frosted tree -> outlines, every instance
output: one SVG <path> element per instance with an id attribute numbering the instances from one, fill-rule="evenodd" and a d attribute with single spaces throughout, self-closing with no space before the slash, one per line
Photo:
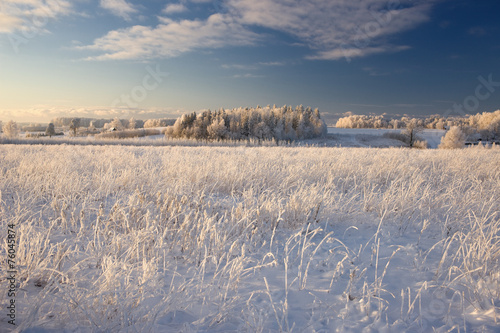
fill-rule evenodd
<path id="1" fill-rule="evenodd" d="M 254 128 L 254 136 L 259 139 L 272 139 L 272 132 L 268 125 L 263 121 L 260 121 Z"/>
<path id="2" fill-rule="evenodd" d="M 441 119 L 440 119 L 436 122 L 435 127 L 437 129 L 444 129 L 445 125 L 443 120 Z"/>
<path id="3" fill-rule="evenodd" d="M 217 117 L 214 121 L 207 129 L 208 135 L 210 139 L 216 139 L 214 140 L 224 139 L 226 135 L 227 131 L 227 129 L 225 125 L 225 120 L 221 117 Z"/>
<path id="4" fill-rule="evenodd" d="M 97 130 L 96 125 L 95 127 L 96 122 L 95 121 L 91 121 L 89 126 L 88 129 L 91 132 L 96 132 Z"/>
<path id="5" fill-rule="evenodd" d="M 422 130 L 421 123 L 420 125 L 416 118 L 410 119 L 406 118 L 405 121 L 406 125 L 406 129 L 403 133 L 407 138 L 409 147 L 414 147 L 415 142 L 418 140 L 417 133 Z M 402 121 L 404 117 L 403 116 Z"/>
<path id="6" fill-rule="evenodd" d="M 113 127 L 117 130 L 124 130 L 125 128 L 121 120 L 118 117 L 114 118 L 111 124 L 112 129 Z"/>
<path id="7" fill-rule="evenodd" d="M 314 115 L 311 119 L 311 123 L 313 124 L 314 128 L 314 135 L 317 137 L 322 137 L 326 135 L 327 135 L 328 129 L 326 124 L 321 118 L 320 113 L 318 108 L 317 107 L 314 111 Z"/>
<path id="8" fill-rule="evenodd" d="M 121 120 L 117 117 L 115 117 L 112 121 L 104 125 L 104 129 L 107 130 L 114 130 L 112 129 L 119 131 L 124 130 L 125 128 Z"/>
<path id="9" fill-rule="evenodd" d="M 181 117 L 182 118 L 178 118 L 174 124 L 174 125 L 168 127 L 165 132 L 166 136 L 175 137 L 182 137 L 183 123 L 183 118 Z M 145 124 L 144 127 L 149 126 L 149 119 Z"/>
<path id="10" fill-rule="evenodd" d="M 286 118 L 285 121 L 284 135 L 281 139 L 287 140 L 288 141 L 292 141 L 297 139 L 297 136 L 295 131 L 293 128 L 293 120 L 292 122 L 289 118 L 287 122 Z"/>
<path id="11" fill-rule="evenodd" d="M 73 131 L 73 135 L 76 136 L 76 133 L 78 129 L 80 126 L 80 119 L 78 118 L 73 118 L 70 123 L 70 131 L 71 129 Z"/>
<path id="12" fill-rule="evenodd" d="M 132 117 L 129 121 L 128 124 L 128 128 L 131 129 L 136 129 L 137 125 L 137 120 L 136 122 L 135 118 Z"/>
<path id="13" fill-rule="evenodd" d="M 53 123 L 49 123 L 49 124 L 46 129 L 45 134 L 46 136 L 53 137 L 51 136 L 55 135 L 55 130 L 54 125 Z"/>
<path id="14" fill-rule="evenodd" d="M 273 135 L 276 140 L 279 140 L 283 138 L 285 133 L 285 127 L 284 120 L 283 118 L 279 118 L 273 130 Z"/>
<path id="15" fill-rule="evenodd" d="M 445 135 L 445 136 L 441 138 L 441 142 L 438 147 L 440 149 L 456 149 L 463 148 L 465 145 L 465 136 L 461 130 L 458 126 L 453 126 Z"/>
<path id="16" fill-rule="evenodd" d="M 15 122 L 11 120 L 4 125 L 3 125 L 2 129 L 5 137 L 10 138 L 15 138 L 19 136 L 19 128 L 16 122 Z"/>
<path id="17" fill-rule="evenodd" d="M 147 120 L 144 124 L 144 128 L 153 128 L 158 126 L 156 125 L 158 125 L 156 120 L 154 119 L 151 119 Z"/>

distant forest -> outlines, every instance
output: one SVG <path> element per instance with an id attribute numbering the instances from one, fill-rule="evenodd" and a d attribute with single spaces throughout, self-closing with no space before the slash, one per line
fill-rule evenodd
<path id="1" fill-rule="evenodd" d="M 92 127 L 98 129 L 108 129 L 112 127 L 119 129 L 135 129 L 142 128 L 165 127 L 171 125 L 175 122 L 175 119 L 168 118 L 154 119 L 150 119 L 145 121 L 133 118 L 129 119 L 120 119 L 118 118 L 110 119 L 80 118 L 76 118 L 79 120 L 79 126 L 87 128 Z M 73 117 L 59 117 L 51 120 L 55 127 L 69 127 L 75 118 Z"/>
<path id="2" fill-rule="evenodd" d="M 327 133 L 327 127 L 318 109 L 306 108 L 301 105 L 294 108 L 286 105 L 281 107 L 272 106 L 248 108 L 221 109 L 217 111 L 209 110 L 197 113 L 186 114 L 176 119 L 168 118 L 141 120 L 133 118 L 127 119 L 106 119 L 61 117 L 52 119 L 51 124 L 57 129 L 69 129 L 73 131 L 73 135 L 93 135 L 130 130 L 149 129 L 163 127 L 165 135 L 172 138 L 182 138 L 208 140 L 245 140 L 249 139 L 268 140 L 285 140 L 289 141 L 321 137 Z M 440 115 L 434 115 L 423 118 L 414 118 L 406 116 L 399 118 L 388 118 L 382 115 L 360 115 L 348 114 L 336 121 L 336 127 L 341 128 L 407 129 L 439 129 L 448 130 L 455 126 L 459 127 L 468 140 L 484 140 L 491 141 L 500 139 L 500 110 L 492 112 L 485 112 L 463 117 L 444 117 Z M 19 129 L 28 132 L 46 132 L 47 126 L 38 124 L 32 124 Z M 133 136 L 138 134 L 132 130 L 128 135 Z M 121 133 L 117 137 L 127 137 L 126 133 Z M 140 135 L 149 135 L 147 131 Z"/>
<path id="3" fill-rule="evenodd" d="M 240 140 L 250 139 L 275 140 L 287 140 L 306 139 L 320 137 L 327 133 L 327 127 L 321 117 L 318 109 L 313 110 L 309 107 L 305 108 L 301 105 L 294 108 L 286 105 L 282 107 L 273 106 L 250 108 L 237 108 L 229 110 L 221 109 L 217 111 L 206 111 L 198 114 L 194 113 L 178 118 L 173 126 L 167 127 L 165 132 L 166 136 L 176 138 L 187 138 L 217 140 L 221 139 Z"/>
<path id="4" fill-rule="evenodd" d="M 476 139 L 491 140 L 500 138 L 500 110 L 493 112 L 486 112 L 480 113 L 466 117 L 451 117 L 445 118 L 439 115 L 435 115 L 424 118 L 416 118 L 402 117 L 399 119 L 386 119 L 382 116 L 350 115 L 339 119 L 336 124 L 336 127 L 343 128 L 373 128 L 402 129 L 407 128 L 409 123 L 414 127 L 432 129 L 449 129 L 454 126 L 456 126 L 471 139 Z"/>

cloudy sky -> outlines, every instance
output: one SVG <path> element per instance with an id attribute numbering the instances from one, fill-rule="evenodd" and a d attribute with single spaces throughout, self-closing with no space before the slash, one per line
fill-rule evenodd
<path id="1" fill-rule="evenodd" d="M 338 114 L 350 111 L 357 114 L 380 113 L 416 115 L 474 113 L 500 109 L 500 24 L 498 20 L 499 0 L 191 0 L 1 0 L 0 7 L 0 121 L 46 122 L 57 116 L 142 118 L 171 117 L 182 113 L 200 110 L 274 104 L 319 107 L 323 113 Z"/>

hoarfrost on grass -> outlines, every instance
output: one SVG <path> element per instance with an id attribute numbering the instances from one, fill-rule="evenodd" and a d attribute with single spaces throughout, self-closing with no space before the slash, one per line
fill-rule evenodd
<path id="1" fill-rule="evenodd" d="M 20 330 L 31 328 L 86 331 L 335 331 L 392 330 L 445 332 L 453 328 L 495 330 L 500 302 L 499 254 L 500 151 L 488 149 L 425 151 L 402 149 L 356 149 L 277 147 L 161 147 L 0 145 L 1 230 L 15 222 L 18 237 L 17 260 L 18 269 L 17 320 Z M 7 305 L 6 287 L 0 290 L 2 309 Z M 4 315 L 0 320 L 1 331 L 10 328 Z M 1 270 L 6 272 L 6 262 L 2 259 Z"/>

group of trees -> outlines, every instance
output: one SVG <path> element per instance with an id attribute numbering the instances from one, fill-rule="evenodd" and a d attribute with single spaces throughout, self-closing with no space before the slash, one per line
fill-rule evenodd
<path id="1" fill-rule="evenodd" d="M 157 119 L 152 119 L 145 121 L 132 118 L 128 119 L 54 118 L 45 129 L 45 133 L 37 136 L 46 136 L 63 135 L 56 132 L 56 128 L 66 128 L 72 135 L 93 134 L 111 130 L 120 131 L 127 129 L 131 130 L 161 127 L 167 127 L 165 131 L 166 136 L 176 138 L 188 138 L 208 140 L 218 140 L 222 139 L 239 140 L 253 139 L 266 140 L 290 140 L 314 138 L 323 136 L 327 131 L 326 123 L 322 120 L 318 109 L 313 110 L 309 107 L 305 108 L 301 105 L 294 108 L 286 105 L 282 107 L 273 106 L 250 108 L 237 108 L 229 110 L 221 109 L 217 111 L 205 111 L 198 114 L 194 112 L 180 117 L 176 120 L 167 118 Z M 496 141 L 500 140 L 500 110 L 493 112 L 485 112 L 466 117 L 454 117 L 444 118 L 438 115 L 430 116 L 426 118 L 410 118 L 405 116 L 398 119 L 387 119 L 383 116 L 349 115 L 339 119 L 335 127 L 350 128 L 376 128 L 403 129 L 402 133 L 385 133 L 388 135 L 405 142 L 411 147 L 424 147 L 428 144 L 424 141 L 419 139 L 418 134 L 423 128 L 434 129 L 449 129 L 447 133 L 443 138 L 440 148 L 454 148 L 463 147 L 466 140 L 473 141 L 479 140 Z M 19 136 L 20 129 L 15 121 L 10 121 L 4 124 L 0 121 L 0 127 L 3 131 L 4 137 L 13 138 Z M 40 125 L 30 125 L 22 129 L 39 129 Z"/>
<path id="2" fill-rule="evenodd" d="M 376 128 L 399 129 L 404 129 L 410 126 L 420 129 L 450 129 L 455 126 L 459 128 L 468 140 L 477 140 L 479 139 L 491 141 L 500 139 L 500 110 L 493 112 L 486 112 L 480 113 L 466 117 L 451 117 L 445 118 L 438 115 L 433 115 L 426 118 L 410 118 L 405 116 L 400 118 L 387 119 L 382 116 L 350 115 L 339 119 L 336 124 L 336 127 L 345 128 Z"/>
<path id="3" fill-rule="evenodd" d="M 176 119 L 168 118 L 161 118 L 159 119 L 150 119 L 144 122 L 144 128 L 167 127 L 172 125 L 175 123 Z"/>
<path id="4" fill-rule="evenodd" d="M 500 139 L 500 110 L 493 112 L 484 112 L 481 114 L 479 113 L 468 118 L 464 120 L 464 124 L 459 125 L 467 136 L 471 136 L 477 139 L 488 140 L 488 141 Z"/>
<path id="5" fill-rule="evenodd" d="M 381 116 L 352 115 L 348 115 L 348 116 L 340 118 L 336 123 L 336 127 L 341 128 L 389 128 L 389 122 Z M 399 128 L 399 124 L 397 122 L 393 128 Z"/>
<path id="6" fill-rule="evenodd" d="M 0 120 L 0 127 L 2 129 L 4 136 L 10 139 L 17 138 L 21 130 L 17 123 L 11 120 L 2 126 L 2 122 Z M 35 137 L 46 136 L 51 137 L 55 135 L 61 135 L 64 133 L 56 133 L 55 128 L 53 123 L 49 123 L 47 127 L 37 126 L 38 131 L 45 131 L 45 134 L 36 134 Z M 33 130 L 33 125 L 27 128 Z M 26 132 L 26 127 L 23 127 L 22 130 Z M 31 136 L 28 133 L 27 136 Z"/>
<path id="7" fill-rule="evenodd" d="M 2 129 L 3 135 L 8 138 L 16 138 L 19 134 L 20 131 L 18 126 L 17 123 L 11 120 L 10 120 L 2 126 L 2 122 L 0 122 L 0 125 Z"/>
<path id="8" fill-rule="evenodd" d="M 252 138 L 266 140 L 285 140 L 308 139 L 323 136 L 327 131 L 326 123 L 322 120 L 318 109 L 313 110 L 309 107 L 298 106 L 294 109 L 290 106 L 283 107 L 269 106 L 263 108 L 259 106 L 255 108 L 238 108 L 230 110 L 221 109 L 213 112 L 209 110 L 198 114 L 194 113 L 188 115 L 184 115 L 177 119 L 174 125 L 167 128 L 165 133 L 167 137 L 217 140 L 223 139 L 238 140 L 244 140 Z"/>
<path id="9" fill-rule="evenodd" d="M 451 117 L 445 118 L 439 115 L 432 115 L 426 118 L 411 118 L 404 116 L 399 119 L 395 118 L 388 119 L 380 115 L 356 115 L 350 114 L 339 119 L 336 124 L 336 127 L 343 128 L 383 128 L 394 129 L 405 128 L 408 121 L 416 121 L 419 127 L 430 129 L 445 129 L 454 126 L 458 126 L 462 128 L 469 127 L 478 130 L 496 130 L 500 125 L 500 110 L 493 112 L 486 112 L 480 113 L 466 117 Z"/>
<path id="10" fill-rule="evenodd" d="M 120 119 L 116 117 L 112 121 L 108 122 L 103 125 L 102 129 L 106 131 L 113 130 L 119 131 L 128 130 L 126 129 L 132 130 L 144 128 L 144 129 L 151 128 L 162 127 L 166 127 L 174 124 L 175 119 L 164 118 L 160 119 L 150 119 L 145 121 L 136 119 L 132 117 L 128 120 Z M 94 126 L 93 128 L 98 128 Z M 90 124 L 93 125 L 93 123 Z"/>
<path id="11" fill-rule="evenodd" d="M 209 110 L 198 114 L 194 113 L 182 116 L 176 120 L 167 118 L 159 119 L 152 119 L 145 121 L 133 119 L 125 120 L 117 118 L 110 120 L 83 118 L 54 118 L 45 130 L 45 137 L 56 135 L 56 128 L 66 128 L 74 136 L 83 134 L 96 134 L 103 131 L 121 131 L 127 129 L 134 129 L 158 127 L 167 127 L 165 132 L 167 136 L 177 138 L 189 138 L 209 140 L 218 140 L 222 139 L 239 140 L 253 139 L 266 140 L 285 140 L 308 139 L 323 136 L 327 131 L 326 123 L 322 120 L 318 109 L 313 110 L 309 107 L 305 108 L 301 105 L 294 108 L 286 105 L 282 107 L 274 107 L 239 108 L 228 110 L 221 109 L 214 112 Z M 18 136 L 19 130 L 16 123 L 10 121 L 3 131 L 8 138 Z M 36 134 L 43 137 L 44 134 Z"/>
<path id="12" fill-rule="evenodd" d="M 411 148 L 417 148 L 424 149 L 428 147 L 428 142 L 419 137 L 419 134 L 422 128 L 419 123 L 416 119 L 412 119 L 405 123 L 404 129 L 400 133 L 396 132 L 387 132 L 383 134 L 383 137 L 394 139 L 401 141 Z"/>
<path id="13" fill-rule="evenodd" d="M 85 118 L 59 117 L 51 120 L 55 127 L 60 128 L 69 128 L 73 130 L 75 127 L 78 128 L 103 129 L 118 118 L 112 119 L 105 119 Z M 134 128 L 143 127 L 145 121 L 132 119 L 134 123 Z M 119 120 L 123 127 L 129 127 L 129 120 Z"/>
<path id="14" fill-rule="evenodd" d="M 108 130 L 113 128 L 117 130 L 162 127 L 173 125 L 176 119 L 166 118 L 144 120 L 136 119 L 133 117 L 129 119 L 121 119 L 117 117 L 113 119 L 78 118 L 64 117 L 61 117 L 50 120 L 56 128 L 68 128 L 73 129 L 77 124 L 76 128 L 86 128 L 92 130 Z"/>
<path id="15" fill-rule="evenodd" d="M 416 123 L 419 128 L 436 129 L 444 129 L 458 124 L 454 118 L 450 118 L 446 119 L 438 115 L 432 115 L 426 118 L 412 118 L 404 116 L 399 119 L 396 118 L 388 119 L 381 115 L 348 115 L 339 119 L 336 124 L 336 127 L 343 128 L 354 128 L 395 129 L 402 129 L 407 127 L 407 124 L 411 122 Z"/>
<path id="16" fill-rule="evenodd" d="M 5 137 L 10 138 L 17 138 L 21 130 L 25 132 L 38 132 L 35 134 L 27 134 L 27 136 L 32 137 L 63 135 L 64 133 L 60 132 L 56 132 L 56 128 L 69 130 L 71 135 L 75 136 L 80 135 L 98 134 L 103 131 L 113 130 L 120 131 L 127 129 L 133 130 L 135 129 L 163 127 L 171 126 L 175 123 L 175 119 L 166 118 L 156 119 L 150 119 L 145 121 L 132 118 L 126 120 L 117 118 L 111 119 L 71 118 L 62 117 L 53 119 L 46 127 L 38 124 L 25 126 L 21 129 L 15 121 L 9 121 L 3 126 L 0 120 L 0 129 L 2 129 Z M 44 132 L 44 134 L 39 132 Z"/>

